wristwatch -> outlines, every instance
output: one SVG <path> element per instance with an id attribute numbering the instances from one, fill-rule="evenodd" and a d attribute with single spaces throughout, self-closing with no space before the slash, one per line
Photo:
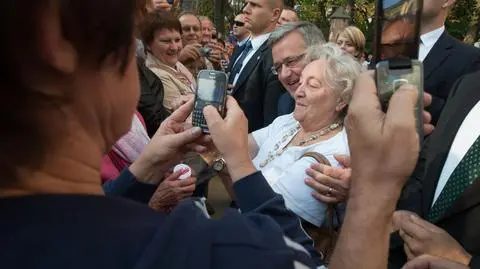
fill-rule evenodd
<path id="1" fill-rule="evenodd" d="M 225 168 L 226 167 L 226 163 L 224 159 L 222 158 L 218 158 L 212 163 L 212 167 L 214 171 L 219 172 L 223 171 Z"/>

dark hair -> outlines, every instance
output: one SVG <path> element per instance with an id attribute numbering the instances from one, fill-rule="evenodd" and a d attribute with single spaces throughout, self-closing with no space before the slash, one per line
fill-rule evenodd
<path id="1" fill-rule="evenodd" d="M 141 38 L 145 45 L 150 44 L 154 39 L 156 32 L 163 29 L 175 30 L 182 34 L 182 30 L 181 25 L 179 19 L 172 14 L 168 12 L 160 12 L 156 13 L 151 13 L 146 16 L 142 24 L 141 29 Z"/>
<path id="2" fill-rule="evenodd" d="M 226 45 L 224 40 L 220 38 L 218 38 L 217 41 L 223 45 L 225 48 Z"/>
<path id="3" fill-rule="evenodd" d="M 9 186 L 19 179 L 19 169 L 35 170 L 41 168 L 54 142 L 48 124 L 50 119 L 45 118 L 43 111 L 53 111 L 62 102 L 68 101 L 72 94 L 63 92 L 53 94 L 37 91 L 31 82 L 43 74 L 61 77 L 62 74 L 47 64 L 41 56 L 37 44 L 41 43 L 41 29 L 39 29 L 39 19 L 44 19 L 44 11 L 54 5 L 59 5 L 60 25 L 64 38 L 71 42 L 78 53 L 80 64 L 92 66 L 92 68 L 100 68 L 112 59 L 117 63 L 118 70 L 123 76 L 132 51 L 132 40 L 135 0 L 104 0 L 100 1 L 82 0 L 46 1 L 42 0 L 16 1 L 0 1 L 0 34 L 3 40 L 0 44 L 0 57 L 2 61 L 0 68 L 0 99 L 3 103 L 0 107 L 0 125 L 3 130 L 0 139 L 0 187 Z"/>

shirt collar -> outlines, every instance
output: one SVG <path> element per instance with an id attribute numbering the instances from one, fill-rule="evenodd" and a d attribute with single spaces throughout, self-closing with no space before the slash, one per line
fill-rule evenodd
<path id="1" fill-rule="evenodd" d="M 250 38 L 250 36 L 247 37 L 242 40 L 237 42 L 238 46 L 240 47 L 246 44 L 246 43 Z"/>
<path id="2" fill-rule="evenodd" d="M 445 26 L 443 26 L 439 28 L 424 34 L 420 37 L 422 43 L 427 47 L 432 47 L 437 41 L 443 33 L 445 30 Z"/>
<path id="3" fill-rule="evenodd" d="M 251 38 L 252 49 L 255 50 L 257 50 L 263 43 L 267 41 L 271 33 L 269 33 L 261 35 Z"/>

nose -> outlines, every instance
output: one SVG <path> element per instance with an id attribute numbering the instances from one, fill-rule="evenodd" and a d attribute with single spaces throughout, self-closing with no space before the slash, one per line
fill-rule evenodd
<path id="1" fill-rule="evenodd" d="M 281 69 L 279 75 L 278 73 L 279 78 L 288 78 L 291 74 L 292 73 L 290 69 L 291 68 L 289 68 L 284 65 L 282 65 Z"/>
<path id="2" fill-rule="evenodd" d="M 303 81 L 299 86 L 295 92 L 294 96 L 296 100 L 299 98 L 301 98 L 305 96 L 304 86 L 305 88 Z"/>
<path id="3" fill-rule="evenodd" d="M 250 14 L 251 12 L 249 3 L 247 3 L 243 9 L 243 13 L 246 14 Z"/>

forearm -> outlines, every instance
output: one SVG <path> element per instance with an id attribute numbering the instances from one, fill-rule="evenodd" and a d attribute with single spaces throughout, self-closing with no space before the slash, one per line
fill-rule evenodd
<path id="1" fill-rule="evenodd" d="M 374 186 L 357 186 L 355 192 L 351 192 L 347 206 L 347 211 L 338 242 L 331 262 L 329 268 L 334 269 L 383 269 L 387 267 L 389 244 L 389 240 L 392 224 L 392 218 L 396 203 L 399 196 L 399 191 L 394 188 L 386 190 L 379 190 Z M 357 180 L 361 182 L 364 180 Z"/>
<path id="2" fill-rule="evenodd" d="M 157 187 L 156 185 L 148 184 L 142 182 L 138 180 L 132 172 L 128 169 L 124 169 L 119 176 L 114 180 L 105 182 L 103 186 L 104 191 L 106 196 L 112 196 L 123 197 L 131 199 L 143 203 L 147 203 Z"/>

